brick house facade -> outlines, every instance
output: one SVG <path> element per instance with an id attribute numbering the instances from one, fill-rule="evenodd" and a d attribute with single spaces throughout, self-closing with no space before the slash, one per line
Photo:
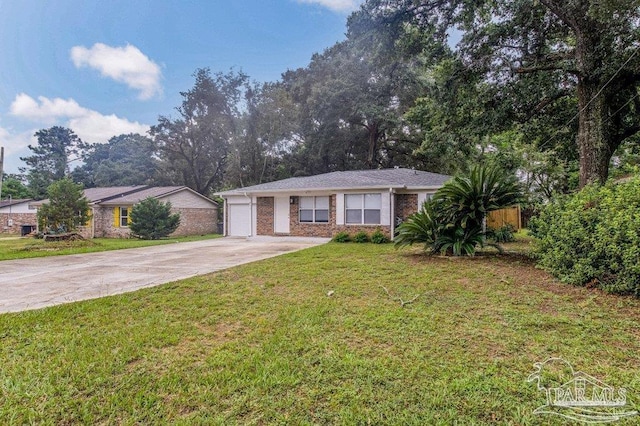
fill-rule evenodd
<path id="1" fill-rule="evenodd" d="M 27 230 L 37 226 L 37 218 L 36 209 L 29 209 L 29 203 L 33 200 L 27 199 L 18 199 L 14 200 L 8 200 L 0 202 L 0 233 L 5 234 L 21 235 L 24 226 L 29 228 Z"/>
<path id="2" fill-rule="evenodd" d="M 78 233 L 87 238 L 127 238 L 131 237 L 128 225 L 130 212 L 134 205 L 147 198 L 152 197 L 164 203 L 170 202 L 172 206 L 172 213 L 180 213 L 180 225 L 170 236 L 176 236 L 199 235 L 217 233 L 218 207 L 216 202 L 205 197 L 186 187 L 158 187 L 136 186 L 132 187 L 93 188 L 85 190 L 85 196 L 89 200 L 91 209 L 91 220 L 87 225 L 78 229 Z"/>
<path id="3" fill-rule="evenodd" d="M 450 176 L 404 169 L 388 169 L 332 173 L 302 178 L 293 178 L 219 193 L 225 200 L 225 235 L 240 236 L 262 235 L 267 236 L 297 236 L 330 238 L 343 231 L 351 235 L 363 231 L 369 235 L 379 230 L 392 239 L 396 225 L 420 209 L 421 204 L 433 194 Z"/>

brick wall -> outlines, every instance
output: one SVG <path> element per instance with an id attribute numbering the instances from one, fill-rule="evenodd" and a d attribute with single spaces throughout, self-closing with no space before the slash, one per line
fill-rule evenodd
<path id="1" fill-rule="evenodd" d="M 395 213 L 394 218 L 398 218 L 404 221 L 411 215 L 418 211 L 418 194 L 395 194 Z"/>
<path id="2" fill-rule="evenodd" d="M 305 236 L 331 238 L 340 232 L 346 232 L 353 235 L 360 231 L 370 234 L 379 229 L 390 239 L 391 230 L 390 226 L 374 225 L 336 225 L 336 196 L 331 194 L 329 202 L 329 223 L 300 223 L 298 210 L 299 206 L 299 197 L 296 197 L 294 203 L 290 204 L 290 235 L 295 236 Z"/>
<path id="3" fill-rule="evenodd" d="M 179 208 L 177 209 L 172 209 L 172 212 L 181 214 L 181 221 L 180 225 L 175 232 L 170 235 L 174 236 L 199 235 L 217 233 L 217 213 L 216 209 L 199 209 Z"/>
<path id="4" fill-rule="evenodd" d="M 205 209 L 173 208 L 172 213 L 180 212 L 181 216 L 181 223 L 177 230 L 170 235 L 174 236 L 197 235 L 215 233 L 217 229 L 217 213 L 216 209 Z M 128 227 L 114 227 L 113 207 L 99 207 L 94 210 L 94 230 L 96 238 L 130 238 L 130 231 Z"/>
<path id="5" fill-rule="evenodd" d="M 99 238 L 129 238 L 130 232 L 128 227 L 114 227 L 114 215 L 113 211 L 114 207 L 97 207 L 93 209 L 94 237 Z"/>
<path id="6" fill-rule="evenodd" d="M 15 234 L 20 235 L 22 225 L 37 225 L 37 218 L 35 213 L 0 213 L 0 233 L 11 234 Z M 9 218 L 12 222 L 13 225 L 9 226 Z"/>
<path id="7" fill-rule="evenodd" d="M 304 236 L 329 238 L 334 235 L 335 221 L 335 195 L 331 195 L 329 198 L 329 223 L 308 223 L 299 221 L 299 197 L 294 197 L 294 202 L 290 204 L 290 235 L 295 236 Z"/>
<path id="8" fill-rule="evenodd" d="M 257 197 L 257 227 L 256 231 L 257 235 L 265 235 L 270 236 L 274 235 L 274 197 Z"/>
<path id="9" fill-rule="evenodd" d="M 358 232 L 363 231 L 370 234 L 379 229 L 389 238 L 391 238 L 391 227 L 379 225 L 336 225 L 336 196 L 331 194 L 329 202 L 329 223 L 299 223 L 299 197 L 294 197 L 294 202 L 290 204 L 290 236 L 305 236 L 331 238 L 340 232 L 346 232 L 352 235 Z M 274 197 L 257 197 L 257 235 L 274 236 Z M 395 216 L 404 220 L 409 216 L 418 211 L 418 194 L 395 194 Z"/>

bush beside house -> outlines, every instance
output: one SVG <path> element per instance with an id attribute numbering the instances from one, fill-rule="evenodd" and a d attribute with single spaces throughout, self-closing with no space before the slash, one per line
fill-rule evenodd
<path id="1" fill-rule="evenodd" d="M 539 215 L 531 220 L 529 225 L 531 233 L 536 239 L 536 252 L 540 266 L 566 283 L 597 287 L 610 292 L 640 296 L 640 178 L 635 178 L 623 183 L 609 183 L 603 186 L 597 185 L 587 186 L 574 195 L 560 196 L 542 209 Z"/>
<path id="2" fill-rule="evenodd" d="M 170 202 L 164 203 L 153 197 L 149 197 L 136 204 L 131 210 L 131 220 L 129 226 L 132 236 L 142 239 L 153 240 L 164 238 L 171 234 L 177 229 L 180 224 L 180 213 L 171 214 L 172 207 Z"/>
<path id="3" fill-rule="evenodd" d="M 433 198 L 425 203 L 419 212 L 411 216 L 398 227 L 394 241 L 397 248 L 423 243 L 425 250 L 437 253 L 451 254 L 457 256 L 474 254 L 478 246 L 482 247 L 492 235 L 487 226 L 487 216 L 490 212 L 514 205 L 522 200 L 522 189 L 515 176 L 508 174 L 497 165 L 478 165 L 472 169 L 469 175 L 455 177 L 443 185 L 435 194 Z M 491 243 L 500 250 L 502 249 L 495 244 Z"/>

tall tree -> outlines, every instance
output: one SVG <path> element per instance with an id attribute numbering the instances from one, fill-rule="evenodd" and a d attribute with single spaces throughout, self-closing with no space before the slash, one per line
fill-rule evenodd
<path id="1" fill-rule="evenodd" d="M 70 129 L 58 126 L 47 129 L 43 129 L 36 132 L 37 146 L 28 145 L 33 155 L 20 158 L 28 166 L 19 170 L 27 173 L 28 186 L 35 199 L 46 198 L 48 186 L 54 182 L 63 179 L 69 172 L 69 162 L 77 158 L 78 146 L 81 142 L 80 138 Z"/>
<path id="2" fill-rule="evenodd" d="M 157 125 L 152 126 L 150 133 L 158 147 L 162 164 L 162 172 L 172 183 L 185 185 L 204 195 L 209 195 L 213 190 L 221 188 L 229 150 L 229 145 L 237 133 L 237 121 L 240 114 L 239 105 L 247 79 L 246 74 L 233 72 L 211 74 L 210 69 L 197 69 L 194 75 L 195 83 L 193 89 L 180 93 L 183 98 L 182 105 L 176 108 L 179 115 L 176 119 L 160 115 Z"/>
<path id="3" fill-rule="evenodd" d="M 47 190 L 48 196 L 48 203 L 44 203 L 38 210 L 37 215 L 40 229 L 45 233 L 70 232 L 87 223 L 89 219 L 89 203 L 84 195 L 82 184 L 76 184 L 68 176 L 48 186 Z"/>
<path id="4" fill-rule="evenodd" d="M 308 67 L 283 74 L 283 85 L 288 92 L 297 111 L 298 126 L 296 135 L 301 142 L 296 148 L 296 153 L 309 174 L 349 169 L 389 167 L 396 165 L 411 166 L 413 150 L 419 146 L 419 140 L 403 118 L 403 114 L 419 94 L 421 87 L 411 64 L 398 58 L 390 51 L 372 49 L 362 40 L 347 40 L 313 56 Z"/>
<path id="5" fill-rule="evenodd" d="M 72 175 L 76 181 L 83 183 L 86 188 L 98 186 L 119 186 L 153 184 L 156 179 L 158 163 L 155 153 L 155 144 L 151 138 L 138 134 L 123 134 L 112 138 L 105 144 L 91 144 L 82 146 L 82 157 L 84 164 L 73 170 Z"/>
<path id="6" fill-rule="evenodd" d="M 515 113 L 508 122 L 518 117 L 525 120 L 552 110 L 568 97 L 576 99 L 574 114 L 577 124 L 574 138 L 580 165 L 580 185 L 595 181 L 603 181 L 607 178 L 610 159 L 620 145 L 640 130 L 640 101 L 638 97 L 638 84 L 640 80 L 640 57 L 637 53 L 640 40 L 640 1 L 634 0 L 598 1 L 594 0 L 486 1 L 471 2 L 464 0 L 370 0 L 350 20 L 351 28 L 361 32 L 369 25 L 391 29 L 415 48 L 417 38 L 427 45 L 444 42 L 453 28 L 463 33 L 457 51 L 458 56 L 466 66 L 483 76 L 485 82 L 493 87 L 496 101 L 501 101 L 500 109 L 511 103 L 511 113 Z M 554 133 L 543 144 L 553 143 Z M 566 130 L 562 124 L 557 134 Z M 424 37 L 414 37 L 419 31 Z"/>
<path id="7" fill-rule="evenodd" d="M 225 180 L 225 187 L 247 186 L 289 177 L 289 169 L 292 165 L 290 159 L 290 155 L 292 151 L 291 141 L 293 136 L 296 111 L 290 97 L 283 88 L 282 83 L 267 83 L 262 85 L 254 84 L 245 92 L 245 108 L 239 122 L 240 131 L 231 146 Z"/>

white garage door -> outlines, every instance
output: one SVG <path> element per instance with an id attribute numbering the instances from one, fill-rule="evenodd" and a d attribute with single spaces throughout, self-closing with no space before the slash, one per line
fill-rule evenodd
<path id="1" fill-rule="evenodd" d="M 247 236 L 251 235 L 251 208 L 249 204 L 228 204 L 228 236 Z"/>

